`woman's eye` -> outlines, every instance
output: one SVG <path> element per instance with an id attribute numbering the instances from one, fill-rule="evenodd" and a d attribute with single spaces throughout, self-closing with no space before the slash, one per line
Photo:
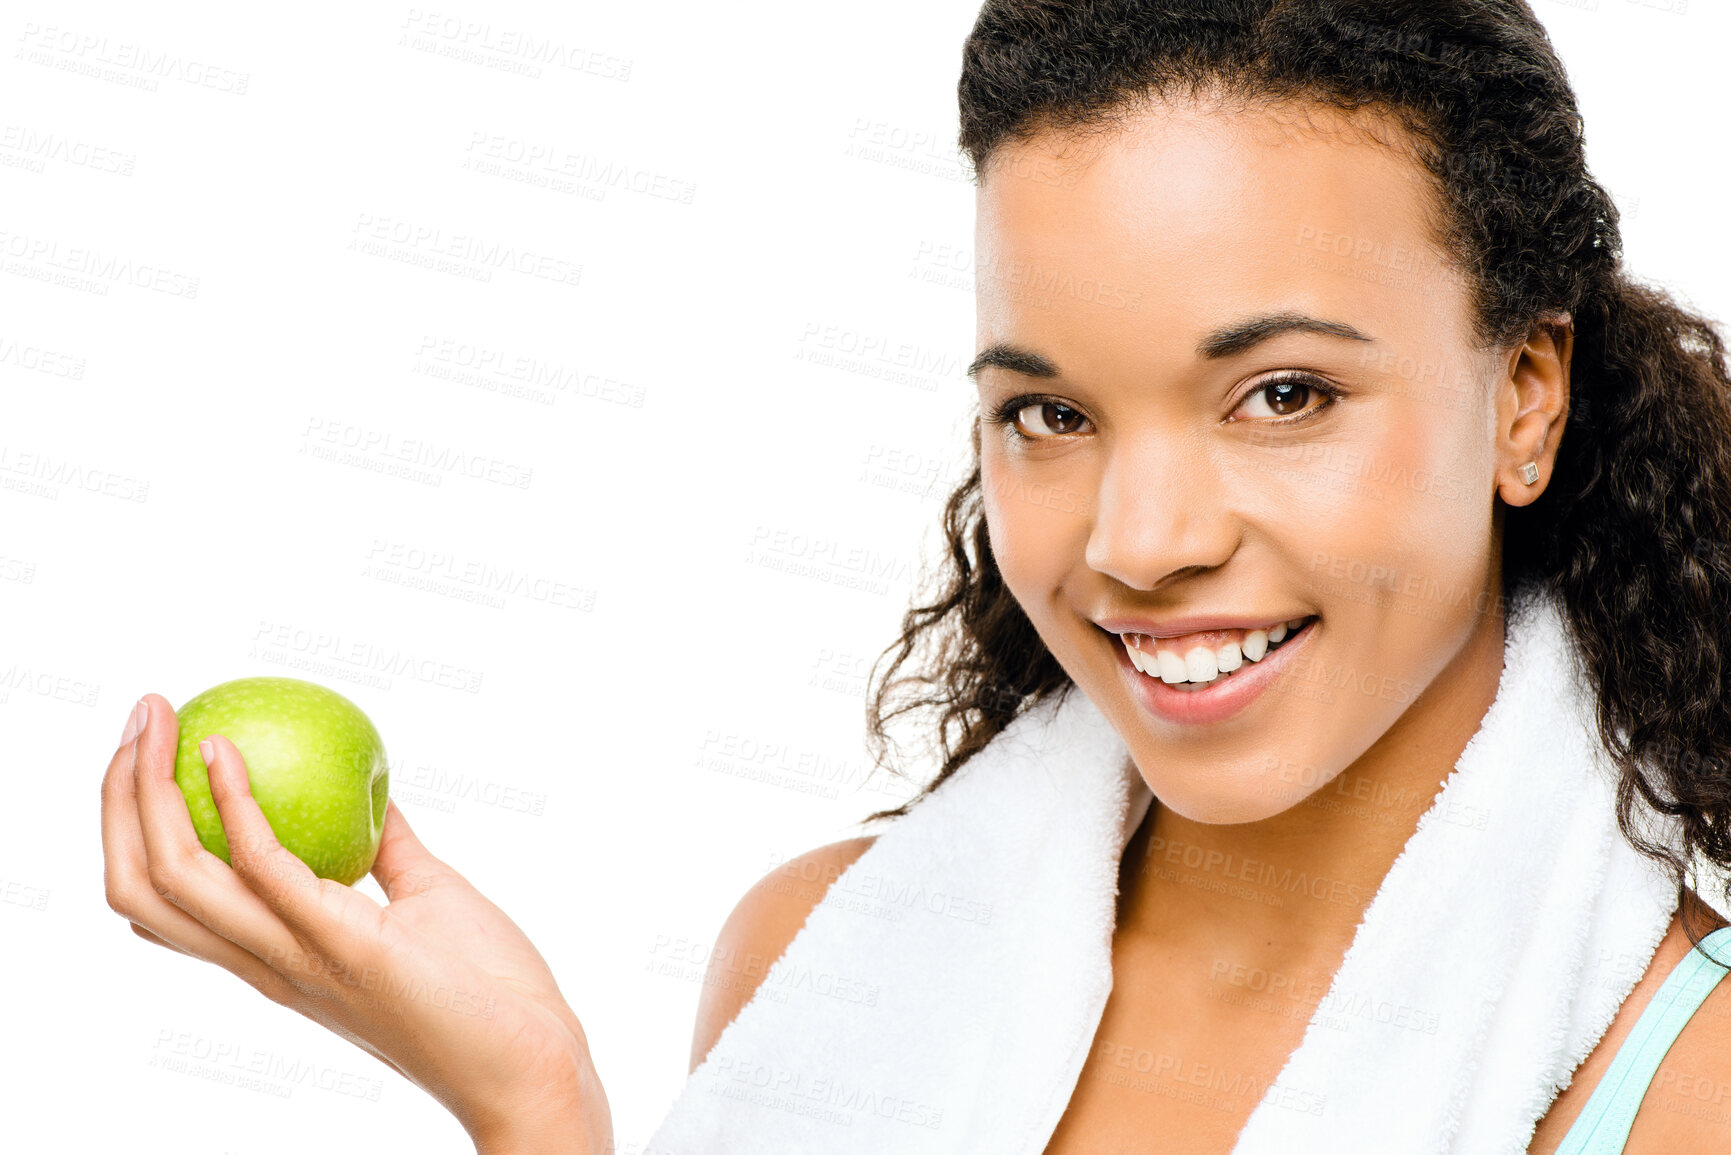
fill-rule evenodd
<path id="1" fill-rule="evenodd" d="M 1259 404 L 1268 410 L 1266 417 L 1277 421 L 1302 419 L 1327 407 L 1337 394 L 1317 381 L 1294 377 L 1277 379 L 1263 383 L 1250 393 L 1240 407 L 1255 409 Z M 1309 403 L 1321 397 L 1326 403 L 1318 407 Z M 1265 415 L 1252 412 L 1251 417 L 1262 417 Z"/>
<path id="2" fill-rule="evenodd" d="M 1034 438 L 1057 436 L 1075 432 L 1075 426 L 1084 419 L 1078 411 L 1056 402 L 1042 402 L 1022 407 L 1011 415 L 1019 432 Z"/>

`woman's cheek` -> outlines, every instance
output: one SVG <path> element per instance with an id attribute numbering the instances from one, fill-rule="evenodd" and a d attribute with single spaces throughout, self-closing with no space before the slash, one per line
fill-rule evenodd
<path id="1" fill-rule="evenodd" d="M 1085 548 L 1089 498 L 1075 486 L 1061 469 L 1026 470 L 982 453 L 982 499 L 992 550 L 1007 584 L 1024 605 L 1032 604 L 1025 597 L 1042 585 L 1055 585 Z"/>

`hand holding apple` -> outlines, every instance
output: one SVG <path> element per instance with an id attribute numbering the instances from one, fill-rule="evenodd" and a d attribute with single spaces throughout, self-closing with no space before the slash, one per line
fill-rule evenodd
<path id="1" fill-rule="evenodd" d="M 180 736 L 175 772 L 202 846 L 225 861 L 230 860 L 229 846 L 211 792 L 200 743 L 215 733 L 230 739 L 246 761 L 252 794 L 279 842 L 320 876 L 351 886 L 371 870 L 384 827 L 389 773 L 382 739 L 366 714 L 344 696 L 314 683 L 291 677 L 245 677 L 209 688 L 179 708 Z"/>
<path id="2" fill-rule="evenodd" d="M 389 901 L 385 906 L 348 885 L 319 877 L 279 841 L 249 788 L 249 768 L 235 744 L 217 730 L 209 742 L 208 789 L 229 849 L 229 864 L 202 845 L 175 775 L 182 730 L 167 699 L 147 693 L 134 710 L 101 788 L 106 900 L 144 940 L 221 966 L 266 996 L 362 1047 L 425 1090 L 455 1115 L 482 1155 L 547 1149 L 583 1155 L 614 1151 L 609 1106 L 581 1027 L 540 953 L 509 917 L 421 843 L 398 808 L 382 795 L 384 823 L 371 871 Z"/>

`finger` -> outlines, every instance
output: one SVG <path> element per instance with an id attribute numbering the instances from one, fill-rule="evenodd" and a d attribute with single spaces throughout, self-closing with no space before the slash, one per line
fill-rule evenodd
<path id="1" fill-rule="evenodd" d="M 145 847 L 147 864 L 153 868 L 152 883 L 157 884 L 161 872 L 168 869 L 183 871 L 205 851 L 198 841 L 184 795 L 173 779 L 180 723 L 165 700 L 150 701 L 158 695 L 145 695 L 149 710 L 148 722 L 135 740 L 133 792 L 136 798 L 140 832 Z"/>
<path id="2" fill-rule="evenodd" d="M 145 927 L 137 923 L 132 923 L 131 927 L 134 933 L 144 940 L 190 957 L 190 952 L 162 938 Z"/>
<path id="3" fill-rule="evenodd" d="M 227 836 L 233 872 L 302 943 L 325 957 L 356 962 L 365 942 L 362 936 L 349 932 L 376 923 L 381 908 L 368 897 L 334 880 L 319 878 L 307 865 L 279 842 L 251 792 L 244 757 L 226 736 L 213 733 L 199 748 L 209 751 L 208 775 L 213 799 Z"/>
<path id="4" fill-rule="evenodd" d="M 179 724 L 167 702 L 158 695 L 147 695 L 151 718 L 136 740 L 135 789 L 147 874 L 153 890 L 196 922 L 266 964 L 297 955 L 295 936 L 264 900 L 217 857 L 200 845 L 185 798 L 173 777 L 179 741 Z M 208 943 L 183 925 L 170 934 L 201 952 Z"/>
<path id="5" fill-rule="evenodd" d="M 140 700 L 129 715 L 120 745 L 111 759 L 101 784 L 101 832 L 104 855 L 104 882 L 110 906 L 120 913 L 129 895 L 125 884 L 131 879 L 141 879 L 143 874 L 132 874 L 125 868 L 132 863 L 143 864 L 142 836 L 138 828 L 133 776 L 136 753 L 135 741 L 140 725 L 140 713 L 148 714 L 148 705 Z"/>
<path id="6" fill-rule="evenodd" d="M 423 894 L 440 882 L 461 880 L 461 876 L 425 848 L 394 801 L 387 798 L 387 809 L 379 848 L 371 873 L 390 901 L 416 894 Z"/>
<path id="7" fill-rule="evenodd" d="M 159 894 L 149 877 L 145 844 L 140 825 L 135 785 L 138 736 L 154 710 L 162 709 L 160 696 L 146 695 L 129 716 L 122 743 L 105 773 L 102 790 L 102 835 L 106 897 L 111 908 L 126 918 L 140 937 L 184 954 L 214 962 L 256 987 L 270 976 L 268 970 L 256 956 L 210 930 Z"/>

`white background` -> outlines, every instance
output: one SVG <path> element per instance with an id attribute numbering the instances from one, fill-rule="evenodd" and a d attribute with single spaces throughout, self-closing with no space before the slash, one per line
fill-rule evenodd
<path id="1" fill-rule="evenodd" d="M 434 1101 L 357 1048 L 259 997 L 228 973 L 142 943 L 104 903 L 96 787 L 130 706 L 146 690 L 179 704 L 212 684 L 253 673 L 311 677 L 352 697 L 386 736 L 396 797 L 423 840 L 513 915 L 544 952 L 588 1030 L 625 1153 L 645 1141 L 683 1083 L 703 962 L 738 895 L 783 858 L 861 831 L 853 823 L 911 790 L 869 770 L 862 734 L 865 678 L 937 552 L 940 505 L 966 462 L 973 191 L 954 147 L 959 49 L 978 4 L 936 0 L 864 6 L 687 2 L 646 4 L 297 5 L 286 9 L 67 3 L 7 7 L 0 72 L 0 853 L 0 1131 L 35 1150 L 231 1152 L 466 1150 L 464 1134 Z M 1731 306 L 1722 153 L 1725 9 L 1702 0 L 1537 2 L 1583 103 L 1592 167 L 1623 207 L 1630 266 L 1717 317 Z M 161 1066 L 180 1047 L 315 1073 L 284 1097 L 221 1082 L 227 1060 Z M 576 66 L 512 72 L 525 36 L 554 42 Z M 417 452 L 459 454 L 481 477 L 422 464 L 420 477 L 382 471 Z M 484 254 L 509 247 L 547 276 L 488 265 Z M 414 262 L 451 245 L 481 255 L 441 269 Z"/>

